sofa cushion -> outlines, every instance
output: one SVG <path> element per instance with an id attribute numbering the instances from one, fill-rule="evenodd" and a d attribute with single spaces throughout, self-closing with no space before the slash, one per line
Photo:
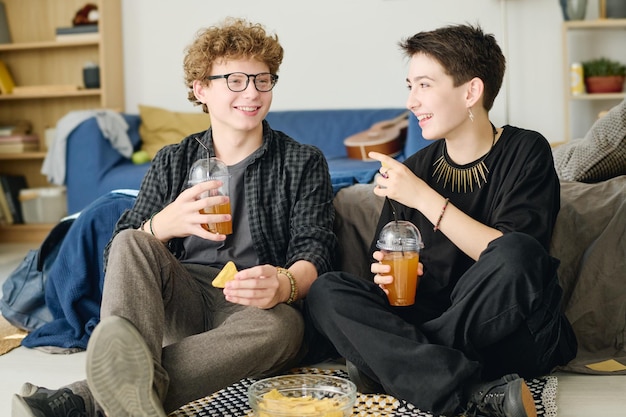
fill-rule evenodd
<path id="1" fill-rule="evenodd" d="M 210 119 L 207 113 L 196 113 L 176 112 L 152 106 L 139 105 L 139 112 L 142 123 L 141 123 L 139 132 L 142 140 L 141 150 L 146 151 L 151 159 L 165 145 L 177 143 L 191 134 L 206 130 L 210 125 Z"/>
<path id="2" fill-rule="evenodd" d="M 103 177 L 98 184 L 97 193 L 99 195 L 103 195 L 114 190 L 125 189 L 137 190 L 139 189 L 144 176 L 149 167 L 149 163 L 141 164 L 135 164 L 127 163 L 118 165 L 115 169 L 109 171 L 107 175 Z"/>
<path id="3" fill-rule="evenodd" d="M 557 147 L 553 151 L 555 167 L 561 180 L 588 182 L 597 182 L 609 179 L 617 176 L 626 174 L 626 99 L 614 107 L 604 116 L 596 121 L 583 139 L 573 141 Z"/>
<path id="4" fill-rule="evenodd" d="M 337 270 L 345 271 L 363 277 L 371 277 L 370 266 L 373 260 L 370 250 L 379 216 L 384 204 L 385 199 L 374 194 L 374 184 L 356 184 L 339 191 L 333 199 L 333 203 L 336 213 L 334 227 L 339 242 L 339 246 Z"/>
<path id="5" fill-rule="evenodd" d="M 97 123 L 96 118 L 92 117 L 79 125 L 67 138 L 66 178 L 68 214 L 79 212 L 100 196 L 117 188 L 133 188 L 139 185 L 150 164 L 136 165 L 136 169 L 129 168 L 124 171 L 124 176 L 114 180 L 109 180 L 109 176 L 114 172 L 127 166 L 135 166 L 129 159 L 119 153 L 104 136 Z M 138 115 L 122 114 L 128 125 L 128 134 L 135 150 L 139 149 L 141 141 L 139 134 L 139 128 L 141 121 Z M 132 176 L 128 170 L 133 171 Z"/>
<path id="6" fill-rule="evenodd" d="M 371 181 L 381 165 L 376 161 L 365 161 L 348 158 L 344 140 L 352 135 L 366 130 L 376 123 L 392 119 L 405 112 L 403 108 L 381 108 L 379 109 L 344 109 L 322 110 L 298 110 L 270 111 L 266 118 L 272 128 L 283 132 L 299 142 L 315 146 L 322 151 L 328 162 L 332 185 L 335 193 L 347 186 L 357 183 L 366 183 Z"/>
<path id="7" fill-rule="evenodd" d="M 327 159 L 347 158 L 347 151 L 343 142 L 347 138 L 355 134 L 366 130 L 375 123 L 392 119 L 406 111 L 400 108 L 390 108 L 388 109 L 343 109 L 321 110 L 302 110 L 270 111 L 266 118 L 272 128 L 276 130 L 282 131 L 299 142 L 316 146 L 323 152 Z"/>
<path id="8" fill-rule="evenodd" d="M 370 183 L 380 168 L 380 163 L 377 161 L 365 161 L 347 158 L 336 158 L 327 160 L 331 177 L 331 181 L 334 193 L 335 194 L 341 189 L 354 184 L 363 184 Z"/>

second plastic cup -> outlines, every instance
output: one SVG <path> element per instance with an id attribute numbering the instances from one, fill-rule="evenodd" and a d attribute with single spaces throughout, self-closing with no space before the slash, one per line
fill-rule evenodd
<path id="1" fill-rule="evenodd" d="M 414 304 L 416 291 L 419 283 L 418 270 L 419 254 L 423 246 L 421 235 L 418 229 L 411 223 L 407 221 L 391 221 L 381 231 L 376 246 L 385 254 L 381 263 L 392 266 L 389 274 L 393 276 L 393 282 L 385 287 L 388 291 L 388 298 L 391 305 L 396 306 L 408 306 Z"/>
<path id="2" fill-rule="evenodd" d="M 204 198 L 208 196 L 216 196 L 218 195 L 229 196 L 229 182 L 230 176 L 227 168 L 225 164 L 216 158 L 213 157 L 208 159 L 201 159 L 195 162 L 190 171 L 188 184 L 192 186 L 200 182 L 211 180 L 218 180 L 222 182 L 221 186 L 206 193 L 201 194 L 198 198 Z M 215 233 L 228 235 L 233 233 L 232 224 L 232 220 L 229 221 L 203 224 L 202 226 L 205 230 Z M 204 214 L 231 214 L 230 201 L 224 204 L 221 204 L 204 208 L 200 212 Z"/>

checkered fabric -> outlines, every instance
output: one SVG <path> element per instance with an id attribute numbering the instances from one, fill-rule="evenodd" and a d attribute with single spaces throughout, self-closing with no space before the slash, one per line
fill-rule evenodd
<path id="1" fill-rule="evenodd" d="M 170 417 L 252 417 L 253 413 L 250 409 L 247 398 L 247 388 L 256 381 L 252 379 L 244 379 L 211 395 L 188 404 L 171 414 Z M 358 394 L 353 410 L 352 417 L 434 417 L 429 413 L 421 411 L 411 404 L 388 395 L 374 394 Z M 533 395 L 537 409 L 537 415 L 543 417 L 556 417 L 556 406 L 555 402 L 557 386 L 557 378 L 553 376 L 547 376 L 526 381 Z M 348 378 L 347 372 L 338 369 L 296 368 L 290 372 L 297 374 L 308 373 L 321 374 Z"/>
<path id="2" fill-rule="evenodd" d="M 608 113 L 594 123 L 583 139 L 575 140 L 557 147 L 553 151 L 554 162 L 557 173 L 562 180 L 592 183 L 603 181 L 621 175 L 626 175 L 626 98 L 621 103 L 612 108 Z"/>

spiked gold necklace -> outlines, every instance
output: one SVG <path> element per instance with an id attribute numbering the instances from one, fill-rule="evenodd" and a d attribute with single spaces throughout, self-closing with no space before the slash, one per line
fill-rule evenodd
<path id="1" fill-rule="evenodd" d="M 446 187 L 449 183 L 453 192 L 473 192 L 475 184 L 480 189 L 487 181 L 487 175 L 489 171 L 484 161 L 493 148 L 497 134 L 497 130 L 492 123 L 493 140 L 490 150 L 483 156 L 473 163 L 471 167 L 459 168 L 455 167 L 450 164 L 445 141 L 442 150 L 442 155 L 433 163 L 434 169 L 432 176 L 438 183 L 442 180 L 444 181 L 443 186 Z"/>

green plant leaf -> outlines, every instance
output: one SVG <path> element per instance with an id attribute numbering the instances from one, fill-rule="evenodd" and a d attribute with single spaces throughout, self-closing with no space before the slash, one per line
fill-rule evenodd
<path id="1" fill-rule="evenodd" d="M 584 77 L 599 76 L 626 76 L 626 66 L 617 61 L 603 57 L 601 58 L 589 60 L 582 63 Z"/>

